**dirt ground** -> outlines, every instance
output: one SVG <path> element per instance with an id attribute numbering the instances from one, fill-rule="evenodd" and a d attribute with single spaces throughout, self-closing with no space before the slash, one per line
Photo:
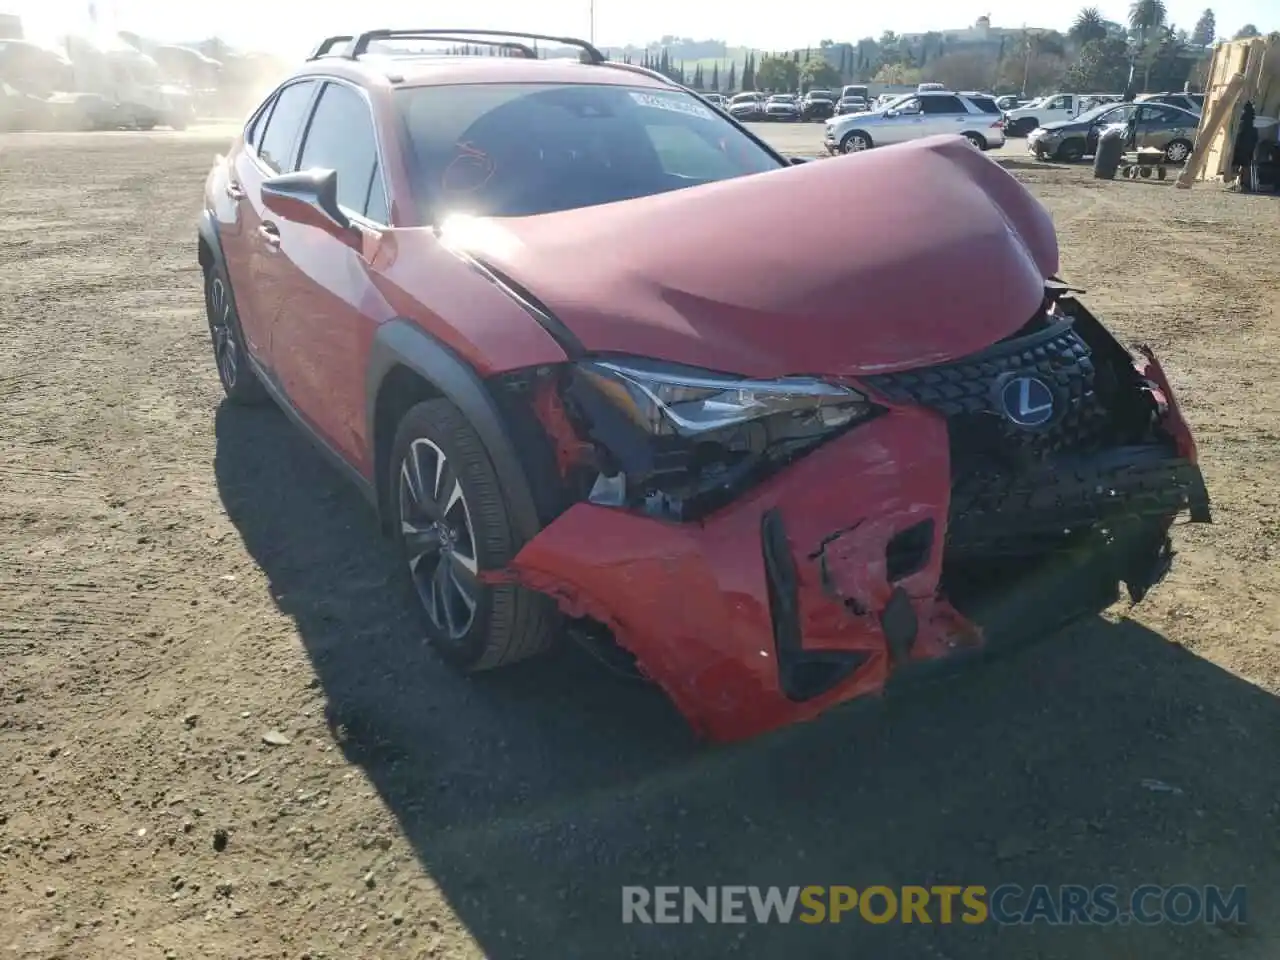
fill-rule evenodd
<path id="1" fill-rule="evenodd" d="M 1280 945 L 1280 363 L 1280 200 L 1146 183 L 1100 183 L 1061 167 L 1018 171 L 1057 217 L 1066 277 L 1089 289 L 1089 303 L 1124 337 L 1150 342 L 1163 356 L 1198 436 L 1218 522 L 1182 531 L 1176 571 L 1142 606 L 1089 623 L 951 683 L 898 700 L 858 705 L 728 750 L 700 747 L 657 693 L 602 672 L 573 652 L 508 674 L 462 681 L 421 648 L 390 554 L 361 501 L 276 411 L 222 406 L 202 311 L 194 232 L 202 179 L 222 139 L 154 134 L 0 136 L 0 958 L 59 958 L 758 958 L 1276 958 Z M 980 884 L 1023 883 L 1248 885 L 1248 925 L 1090 928 L 925 926 L 622 926 L 621 884 Z"/>

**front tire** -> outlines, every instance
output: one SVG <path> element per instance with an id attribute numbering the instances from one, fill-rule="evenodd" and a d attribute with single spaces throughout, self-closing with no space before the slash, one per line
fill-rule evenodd
<path id="1" fill-rule="evenodd" d="M 852 130 L 840 140 L 840 148 L 842 153 L 846 154 L 868 150 L 873 147 L 873 141 L 869 134 L 861 130 Z"/>
<path id="2" fill-rule="evenodd" d="M 231 288 L 223 271 L 215 264 L 205 269 L 205 295 L 207 316 L 218 376 L 228 400 L 234 403 L 248 406 L 261 405 L 269 400 L 269 396 L 249 364 L 238 317 L 232 301 Z"/>
<path id="3" fill-rule="evenodd" d="M 484 583 L 480 572 L 505 568 L 523 545 L 514 530 L 497 476 L 479 436 L 457 407 L 445 398 L 415 404 L 402 418 L 393 442 L 388 473 L 388 500 L 393 528 L 417 600 L 427 638 L 444 660 L 464 671 L 476 672 L 511 664 L 546 651 L 555 640 L 558 615 L 551 599 L 512 583 Z"/>
<path id="4" fill-rule="evenodd" d="M 1055 152 L 1054 159 L 1059 162 L 1068 163 L 1075 163 L 1081 161 L 1085 154 L 1085 144 L 1083 140 L 1073 138 L 1062 143 Z"/>

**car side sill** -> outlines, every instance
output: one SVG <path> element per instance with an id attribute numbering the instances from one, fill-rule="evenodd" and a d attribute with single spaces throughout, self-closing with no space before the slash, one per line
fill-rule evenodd
<path id="1" fill-rule="evenodd" d="M 356 486 L 362 496 L 376 511 L 378 507 L 376 492 L 372 482 L 365 477 L 310 425 L 288 398 L 283 390 L 267 370 L 250 355 L 248 359 L 252 371 L 267 392 L 287 417 L 343 476 Z"/>

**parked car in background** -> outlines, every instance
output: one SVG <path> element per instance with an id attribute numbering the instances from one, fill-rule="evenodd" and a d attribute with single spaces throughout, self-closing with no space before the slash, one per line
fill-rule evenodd
<path id="1" fill-rule="evenodd" d="M 833 112 L 834 116 L 865 112 L 870 108 L 867 100 L 860 96 L 850 96 L 848 97 L 842 97 L 835 105 Z"/>
<path id="2" fill-rule="evenodd" d="M 718 93 L 702 93 L 703 99 L 714 106 L 718 109 L 723 110 L 727 110 L 728 101 L 726 97 Z"/>
<path id="3" fill-rule="evenodd" d="M 1017 96 L 1009 95 L 997 97 L 996 102 L 1001 111 L 1006 111 L 1017 108 L 1018 106 L 1023 105 L 1024 101 L 1020 101 Z"/>
<path id="4" fill-rule="evenodd" d="M 931 90 L 901 97 L 884 109 L 856 115 L 836 117 L 827 122 L 824 142 L 829 153 L 854 153 L 877 146 L 904 142 L 944 133 L 962 135 L 977 149 L 985 150 L 1001 146 L 1005 142 L 1004 121 L 1002 115 L 989 113 L 968 98 L 949 91 Z"/>
<path id="5" fill-rule="evenodd" d="M 728 112 L 733 118 L 743 122 L 762 120 L 765 115 L 764 107 L 766 98 L 765 94 L 752 91 L 746 91 L 735 95 L 729 101 Z"/>
<path id="6" fill-rule="evenodd" d="M 865 102 L 870 102 L 870 94 L 868 86 L 864 84 L 850 84 L 842 87 L 839 94 L 839 99 L 854 98 L 860 98 Z"/>
<path id="7" fill-rule="evenodd" d="M 1199 114 L 1203 113 L 1205 94 L 1184 92 L 1162 92 L 1160 93 L 1142 94 L 1135 98 L 1136 102 L 1151 103 L 1160 103 L 1176 107 Z"/>
<path id="8" fill-rule="evenodd" d="M 1031 132 L 1027 141 L 1028 150 L 1041 159 L 1050 159 L 1062 162 L 1075 162 L 1094 154 L 1099 138 L 1106 127 L 1117 124 L 1130 125 L 1133 138 L 1130 147 L 1161 149 L 1169 163 L 1183 163 L 1191 152 L 1200 120 L 1199 114 L 1162 103 L 1144 102 L 1103 105 L 1074 119 L 1049 123 Z"/>
<path id="9" fill-rule="evenodd" d="M 51 106 L 43 97 L 15 88 L 0 80 L 0 131 L 41 130 L 53 126 L 53 115 Z"/>
<path id="10" fill-rule="evenodd" d="M 794 122 L 801 118 L 801 110 L 798 98 L 792 94 L 776 94 L 769 97 L 765 104 L 764 112 L 766 120 Z"/>
<path id="11" fill-rule="evenodd" d="M 994 96 L 987 93 L 962 91 L 961 95 L 978 107 L 984 112 L 993 115 L 999 116 L 1003 121 L 1003 112 L 999 106 Z"/>
<path id="12" fill-rule="evenodd" d="M 1086 104 L 1099 95 L 1093 94 L 1082 94 L 1060 93 L 1047 96 L 1024 106 L 1005 111 L 1006 131 L 1009 136 L 1026 136 L 1033 130 L 1047 123 L 1074 118 L 1087 109 Z"/>
<path id="13" fill-rule="evenodd" d="M 835 94 L 827 90 L 809 90 L 800 102 L 801 119 L 808 121 L 824 121 L 834 115 L 836 111 L 836 99 Z"/>

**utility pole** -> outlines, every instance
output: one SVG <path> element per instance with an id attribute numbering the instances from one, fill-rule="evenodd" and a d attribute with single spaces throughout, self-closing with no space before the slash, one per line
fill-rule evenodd
<path id="1" fill-rule="evenodd" d="M 594 0 L 589 0 L 589 40 L 594 46 L 595 40 L 595 4 Z"/>

